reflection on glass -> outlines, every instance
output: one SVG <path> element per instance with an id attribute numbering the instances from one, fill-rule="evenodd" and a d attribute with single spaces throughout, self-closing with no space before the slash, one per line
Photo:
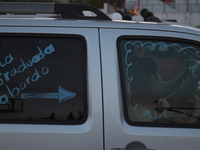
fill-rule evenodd
<path id="1" fill-rule="evenodd" d="M 0 35 L 0 50 L 1 48 L 0 62 L 0 123 L 31 123 L 42 124 L 79 124 L 83 122 L 86 117 L 86 111 L 85 107 L 86 99 L 86 47 L 84 38 L 80 36 L 44 35 L 46 34 L 40 35 L 35 34 L 33 35 L 26 35 L 26 36 L 18 34 L 10 36 Z"/>
<path id="2" fill-rule="evenodd" d="M 129 119 L 134 122 L 159 122 L 164 123 L 168 122 L 191 123 L 197 123 L 200 116 L 200 93 L 200 89 L 199 85 L 200 77 L 200 58 L 198 54 L 200 53 L 200 48 L 195 45 L 176 42 L 161 41 L 131 40 L 123 40 L 120 44 L 120 53 L 122 61 L 123 70 L 124 86 L 126 93 L 127 106 Z"/>

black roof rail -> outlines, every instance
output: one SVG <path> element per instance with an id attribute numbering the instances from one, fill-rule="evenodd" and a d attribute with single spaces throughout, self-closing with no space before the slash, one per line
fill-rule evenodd
<path id="1" fill-rule="evenodd" d="M 60 14 L 63 19 L 67 19 L 90 20 L 112 20 L 107 15 L 98 9 L 90 5 L 86 4 L 70 4 L 52 3 L 48 3 L 20 2 L 0 2 L 0 13 L 5 14 Z M 95 15 L 88 16 L 84 15 L 84 12 L 91 12 L 95 14 Z"/>

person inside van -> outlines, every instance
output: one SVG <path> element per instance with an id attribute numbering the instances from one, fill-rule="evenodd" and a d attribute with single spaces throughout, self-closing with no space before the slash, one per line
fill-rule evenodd
<path id="1" fill-rule="evenodd" d="M 128 108 L 128 112 L 130 120 L 136 122 L 177 122 L 187 122 L 194 123 L 198 121 L 197 117 L 200 117 L 200 110 L 196 109 L 200 107 L 200 101 L 199 97 L 195 96 L 196 100 L 195 106 L 195 110 L 193 114 L 190 118 L 185 117 L 185 113 L 178 113 L 168 110 L 170 106 L 169 102 L 163 97 L 162 98 L 163 93 L 167 92 L 167 91 L 178 83 L 180 83 L 183 77 L 184 73 L 179 74 L 176 78 L 163 85 L 161 85 L 161 77 L 159 73 L 158 67 L 155 61 L 152 59 L 148 57 L 141 57 L 135 56 L 132 60 L 132 64 L 129 71 L 129 76 L 133 77 L 130 83 L 130 89 L 131 93 L 129 97 Z"/>

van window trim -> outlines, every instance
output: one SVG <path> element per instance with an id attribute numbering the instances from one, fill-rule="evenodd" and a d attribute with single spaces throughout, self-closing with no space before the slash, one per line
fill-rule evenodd
<path id="1" fill-rule="evenodd" d="M 79 125 L 83 124 L 87 121 L 88 115 L 88 94 L 87 69 L 87 45 L 86 40 L 84 36 L 80 34 L 71 34 L 49 33 L 0 33 L 0 37 L 2 38 L 4 37 L 17 38 L 63 38 L 78 39 L 82 41 L 84 46 L 84 48 L 83 48 L 85 52 L 84 55 L 84 72 L 82 77 L 83 79 L 83 102 L 84 117 L 80 120 L 52 120 L 54 121 L 48 120 L 42 121 L 38 119 L 37 120 L 25 119 L 27 120 L 8 119 L 0 119 L 0 124 L 27 124 L 46 125 Z"/>
<path id="2" fill-rule="evenodd" d="M 124 77 L 122 69 L 122 61 L 121 63 L 122 58 L 120 54 L 120 42 L 123 40 L 155 40 L 159 41 L 162 40 L 172 42 L 172 41 L 176 42 L 180 42 L 184 43 L 184 42 L 189 44 L 196 45 L 200 47 L 199 41 L 192 40 L 190 39 L 173 37 L 165 36 L 166 37 L 160 36 L 149 36 L 142 35 L 144 36 L 138 35 L 122 35 L 118 37 L 116 41 L 117 50 L 118 60 L 118 64 L 120 79 L 120 87 L 122 95 L 121 97 L 123 106 L 123 110 L 124 118 L 127 124 L 132 126 L 145 127 L 159 127 L 178 128 L 191 128 L 193 129 L 200 128 L 200 122 L 199 124 L 189 123 L 163 123 L 145 122 L 134 122 L 129 119 L 128 114 L 126 98 L 126 93 L 124 81 Z"/>

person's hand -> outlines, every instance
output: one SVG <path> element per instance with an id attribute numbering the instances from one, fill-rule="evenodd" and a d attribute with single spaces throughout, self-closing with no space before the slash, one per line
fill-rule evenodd
<path id="1" fill-rule="evenodd" d="M 170 105 L 166 100 L 167 99 L 159 98 L 157 102 L 158 109 L 167 109 L 171 106 Z"/>

